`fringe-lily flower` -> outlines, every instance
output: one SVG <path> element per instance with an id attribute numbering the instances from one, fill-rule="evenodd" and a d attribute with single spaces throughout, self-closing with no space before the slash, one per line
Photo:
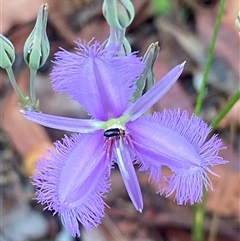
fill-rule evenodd
<path id="1" fill-rule="evenodd" d="M 114 163 L 118 165 L 125 185 L 129 195 L 136 209 L 141 212 L 143 208 L 142 196 L 134 165 L 138 165 L 141 171 L 145 171 L 149 173 L 151 180 L 159 184 L 159 192 L 162 192 L 160 185 L 161 166 L 166 166 L 170 168 L 173 174 L 165 179 L 166 183 L 165 191 L 167 196 L 175 193 L 175 199 L 179 205 L 201 201 L 203 186 L 212 188 L 208 173 L 212 173 L 210 166 L 226 163 L 218 154 L 222 144 L 215 134 L 208 141 L 207 137 L 211 130 L 208 124 L 195 115 L 189 115 L 186 111 L 172 110 L 165 110 L 161 113 L 156 112 L 152 115 L 144 115 L 148 109 L 160 99 L 171 87 L 176 82 L 182 71 L 185 64 L 180 64 L 174 68 L 141 97 L 133 103 L 129 102 L 135 90 L 136 81 L 144 70 L 144 63 L 134 54 L 122 57 L 118 57 L 114 47 L 105 48 L 96 42 L 86 46 L 78 41 L 78 53 L 70 53 L 64 50 L 59 51 L 56 55 L 55 66 L 51 75 L 53 87 L 55 91 L 67 93 L 73 99 L 79 102 L 93 118 L 88 120 L 61 117 L 30 111 L 23 111 L 25 117 L 45 126 L 75 132 L 71 137 L 65 136 L 62 142 L 55 142 L 55 148 L 49 151 L 49 155 L 42 158 L 38 164 L 33 182 L 37 189 L 37 198 L 42 204 L 46 204 L 46 208 L 60 214 L 63 223 L 73 236 L 80 236 L 79 222 L 88 230 L 99 224 L 104 214 L 104 194 L 109 191 L 110 179 L 110 171 Z"/>

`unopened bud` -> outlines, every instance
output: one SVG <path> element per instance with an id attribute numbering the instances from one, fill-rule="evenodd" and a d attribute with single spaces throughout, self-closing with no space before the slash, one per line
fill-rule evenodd
<path id="1" fill-rule="evenodd" d="M 133 20 L 135 14 L 134 7 L 131 1 L 129 0 L 104 0 L 102 8 L 103 14 L 107 21 L 109 25 L 110 26 L 117 29 L 124 29 L 128 27 L 131 23 Z"/>
<path id="2" fill-rule="evenodd" d="M 143 61 L 146 65 L 147 66 L 152 68 L 158 56 L 160 48 L 158 45 L 158 42 L 157 42 L 150 44 L 150 45 L 147 50 L 145 54 L 144 53 Z"/>
<path id="3" fill-rule="evenodd" d="M 133 93 L 132 102 L 134 102 L 135 101 L 150 89 L 155 83 L 155 75 L 153 69 L 154 64 L 158 56 L 159 51 L 160 49 L 158 45 L 158 42 L 154 43 L 152 43 L 148 48 L 143 58 L 143 63 L 144 61 L 145 66 L 144 70 L 141 76 L 137 81 L 137 88 L 134 94 Z"/>
<path id="4" fill-rule="evenodd" d="M 4 69 L 7 69 L 11 67 L 15 59 L 15 50 L 13 44 L 12 45 L 11 41 L 1 34 L 0 35 L 0 67 Z"/>
<path id="5" fill-rule="evenodd" d="M 26 41 L 24 47 L 24 59 L 26 63 L 29 67 L 30 68 L 36 71 L 38 69 L 44 65 L 49 55 L 50 51 L 50 45 L 47 37 L 46 30 L 47 21 L 48 13 L 48 6 L 49 5 L 46 4 L 42 5 L 38 14 L 37 20 L 35 26 L 33 30 Z"/>
<path id="6" fill-rule="evenodd" d="M 158 46 L 158 42 L 154 43 L 152 43 L 147 50 L 143 58 L 143 62 L 145 63 L 146 67 L 145 69 L 146 73 L 146 80 L 142 95 L 143 94 L 146 93 L 155 83 L 156 79 L 155 78 L 154 70 L 153 69 L 154 65 L 159 53 L 160 47 Z"/>

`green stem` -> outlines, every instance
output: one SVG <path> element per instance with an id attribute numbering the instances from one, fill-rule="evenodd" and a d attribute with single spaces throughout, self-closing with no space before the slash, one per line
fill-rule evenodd
<path id="1" fill-rule="evenodd" d="M 195 204 L 193 209 L 194 213 L 193 235 L 194 239 L 192 240 L 197 241 L 203 240 L 203 234 L 204 220 L 206 203 L 207 197 L 207 193 L 205 189 L 204 188 L 203 199 L 202 203 L 196 204 Z M 230 99 L 225 106 L 216 117 L 212 122 L 211 125 L 213 129 L 217 129 L 216 128 L 220 122 L 227 114 L 238 100 L 240 100 L 240 90 L 238 90 Z"/>
<path id="2" fill-rule="evenodd" d="M 206 208 L 207 192 L 205 188 L 203 191 L 203 197 L 202 202 L 194 205 L 193 208 L 194 219 L 193 222 L 193 228 L 192 233 L 193 237 L 193 241 L 202 241 L 204 236 L 204 225 Z"/>
<path id="3" fill-rule="evenodd" d="M 36 105 L 37 103 L 35 92 L 35 80 L 36 78 L 37 70 L 32 70 L 34 69 L 30 68 L 30 97 L 33 105 Z"/>
<path id="4" fill-rule="evenodd" d="M 209 226 L 210 228 L 208 237 L 208 241 L 216 241 L 217 239 L 217 235 L 219 224 L 220 216 L 218 212 L 216 210 L 213 214 L 211 222 Z M 230 123 L 230 139 L 229 143 L 233 143 L 235 137 L 236 129 L 235 131 L 236 126 L 235 123 Z M 221 197 L 219 196 L 224 195 L 225 189 L 228 188 L 227 184 L 228 183 L 224 182 L 224 186 L 223 184 L 220 189 L 220 193 L 218 197 Z M 220 203 L 220 199 L 218 199 L 219 201 L 219 205 Z M 223 177 L 221 177 L 221 178 L 225 178 Z M 226 173 L 224 174 L 227 175 Z M 227 104 L 228 106 L 228 103 Z M 217 125 L 216 126 L 217 128 Z M 226 176 L 225 177 L 226 178 Z"/>
<path id="5" fill-rule="evenodd" d="M 216 240 L 217 232 L 219 221 L 219 214 L 215 212 L 213 215 L 212 222 L 211 220 L 210 232 L 209 236 L 208 241 L 214 241 Z"/>
<path id="6" fill-rule="evenodd" d="M 197 100 L 195 108 L 195 114 L 199 116 L 201 109 L 203 100 L 206 86 L 208 78 L 214 53 L 215 46 L 218 33 L 220 26 L 222 15 L 224 10 L 224 6 L 225 0 L 220 0 L 220 5 L 218 10 L 217 17 L 214 29 L 214 31 L 210 47 L 208 53 L 203 79 L 200 90 Z M 194 205 L 193 210 L 193 228 L 192 233 L 193 237 L 193 241 L 202 241 L 204 236 L 204 226 L 205 216 L 206 206 L 206 202 L 207 196 L 205 188 L 203 191 L 203 198 L 202 203 L 196 204 Z"/>
<path id="7" fill-rule="evenodd" d="M 12 68 L 13 67 L 10 67 L 6 69 L 8 76 L 15 92 L 16 92 L 19 98 L 23 103 L 24 105 L 28 105 L 29 104 L 29 100 L 28 97 L 25 96 L 19 88 L 16 81 Z"/>
<path id="8" fill-rule="evenodd" d="M 200 91 L 198 96 L 195 108 L 195 114 L 198 115 L 200 113 L 204 96 L 206 86 L 208 78 L 214 53 L 216 41 L 217 37 L 221 22 L 222 15 L 224 10 L 224 6 L 225 0 L 221 0 L 220 2 L 220 6 L 219 7 L 216 21 L 214 29 L 214 31 L 210 47 L 208 53 L 206 64 Z"/>
<path id="9" fill-rule="evenodd" d="M 215 129 L 218 125 L 220 122 L 226 115 L 231 109 L 238 100 L 240 100 L 240 90 L 238 90 L 230 99 L 225 106 L 220 112 L 213 120 L 211 123 L 212 128 Z"/>

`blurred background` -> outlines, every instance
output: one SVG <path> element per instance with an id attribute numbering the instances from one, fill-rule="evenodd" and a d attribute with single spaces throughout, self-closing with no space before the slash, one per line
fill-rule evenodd
<path id="1" fill-rule="evenodd" d="M 192 209 L 189 205 L 179 206 L 174 203 L 171 197 L 167 199 L 163 196 L 156 195 L 156 187 L 149 182 L 146 174 L 138 173 L 144 199 L 144 209 L 142 214 L 137 212 L 129 199 L 118 170 L 113 170 L 111 190 L 106 201 L 111 208 L 106 208 L 106 215 L 98 229 L 86 234 L 82 229 L 83 235 L 78 239 L 72 239 L 62 226 L 57 216 L 53 216 L 34 200 L 34 189 L 30 182 L 35 163 L 46 148 L 51 146 L 53 141 L 61 138 L 65 132 L 42 127 L 25 119 L 20 115 L 17 97 L 13 91 L 5 71 L 0 69 L 0 191 L 0 241 L 70 241 L 74 240 L 93 241 L 191 241 Z M 220 0 L 133 0 L 136 14 L 134 21 L 127 31 L 127 36 L 134 50 L 139 50 L 139 55 L 143 55 L 150 43 L 158 41 L 161 49 L 155 65 L 155 72 L 157 81 L 174 66 L 186 60 L 187 64 L 181 78 L 171 89 L 150 111 L 160 111 L 164 108 L 179 108 L 193 113 L 197 96 L 200 86 Z M 52 91 L 49 76 L 52 66 L 53 55 L 60 46 L 70 51 L 74 51 L 74 40 L 80 38 L 88 42 L 94 37 L 102 42 L 109 36 L 109 28 L 101 12 L 102 0 L 34 0 L 2 0 L 0 6 L 0 32 L 11 40 L 15 47 L 17 56 L 14 66 L 14 70 L 17 80 L 23 91 L 27 92 L 27 85 L 29 72 L 24 63 L 22 53 L 23 46 L 34 25 L 41 4 L 47 2 L 49 6 L 49 19 L 47 29 L 51 47 L 51 54 L 47 63 L 38 73 L 36 85 L 37 96 L 40 100 L 40 108 L 42 112 L 77 118 L 88 118 L 84 110 L 66 96 L 57 94 Z M 226 165 L 216 166 L 214 170 L 220 177 L 210 176 L 215 190 L 208 192 L 207 203 L 207 213 L 204 229 L 206 240 L 227 241 L 236 241 L 240 240 L 240 139 L 240 102 L 237 102 L 230 112 L 219 125 L 216 131 L 223 140 L 227 149 L 221 151 L 221 156 L 230 162 Z M 215 53 L 209 77 L 201 115 L 209 124 L 239 87 L 239 77 L 240 73 L 239 62 L 240 53 L 239 48 L 240 37 L 235 22 L 240 4 L 239 0 L 227 0 L 216 45 Z M 164 169 L 163 174 L 167 175 L 169 171 Z"/>

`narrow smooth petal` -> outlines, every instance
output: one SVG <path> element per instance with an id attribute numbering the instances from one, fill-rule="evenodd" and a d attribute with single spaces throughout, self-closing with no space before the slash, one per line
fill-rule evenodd
<path id="1" fill-rule="evenodd" d="M 133 158 L 130 154 L 126 146 L 125 147 L 126 143 L 125 144 L 121 138 L 119 142 L 115 142 L 114 151 L 115 157 L 117 161 L 123 180 L 129 195 L 136 209 L 140 212 L 142 212 L 143 206 L 142 194 L 141 191 L 137 176 L 133 164 Z"/>
<path id="2" fill-rule="evenodd" d="M 32 182 L 37 187 L 37 198 L 42 204 L 46 204 L 48 209 L 60 214 L 63 224 L 73 236 L 80 236 L 79 225 L 79 221 L 88 230 L 98 225 L 104 215 L 104 210 L 105 204 L 102 198 L 109 189 L 109 167 L 105 158 L 105 153 L 103 149 L 103 133 L 100 131 L 93 134 L 87 134 L 82 136 L 75 134 L 71 138 L 67 137 L 63 138 L 63 143 L 59 142 L 55 142 L 55 149 L 49 151 L 49 155 L 41 159 L 37 164 L 37 170 Z"/>
<path id="3" fill-rule="evenodd" d="M 189 201 L 193 203 L 201 200 L 203 184 L 207 187 L 211 187 L 211 183 L 209 180 L 207 173 L 213 173 L 209 167 L 227 162 L 217 155 L 222 146 L 221 140 L 214 136 L 208 140 L 207 139 L 211 129 L 201 118 L 193 115 L 190 117 L 186 111 L 180 113 L 179 109 L 174 111 L 166 110 L 162 113 L 158 113 L 140 118 L 133 122 L 129 122 L 127 128 L 128 133 L 131 137 L 134 147 L 144 163 L 145 169 L 155 173 L 155 170 L 163 165 L 167 166 L 175 173 L 168 180 L 169 186 L 167 190 L 167 196 L 176 191 L 176 199 L 179 204 L 183 204 Z M 142 158 L 147 156 L 146 160 Z"/>
<path id="4" fill-rule="evenodd" d="M 128 108 L 124 113 L 124 115 L 129 116 L 129 119 L 133 121 L 142 115 L 152 106 L 163 96 L 165 95 L 177 80 L 181 74 L 183 70 L 185 63 L 184 61 L 182 64 L 178 65 L 175 67 L 170 71 L 160 80 L 151 88 L 141 97 L 138 99 L 130 106 Z"/>
<path id="5" fill-rule="evenodd" d="M 127 56 L 119 57 L 117 55 L 116 47 L 110 46 L 104 49 L 104 46 L 96 42 L 85 45 L 78 41 L 78 52 L 73 54 L 63 50 L 56 54 L 55 66 L 51 75 L 54 90 L 67 93 L 75 100 L 79 102 L 87 111 L 91 115 L 95 118 L 100 120 L 105 121 L 111 118 L 117 118 L 122 115 L 124 111 L 127 107 L 131 96 L 134 90 L 134 86 L 133 84 L 140 75 L 143 70 L 144 65 L 140 58 L 139 58 L 133 54 Z"/>
<path id="6" fill-rule="evenodd" d="M 89 119 L 79 119 L 64 117 L 57 116 L 31 111 L 21 110 L 21 112 L 27 119 L 35 122 L 44 126 L 56 129 L 80 133 L 91 133 L 100 129 L 97 127 L 99 122 L 95 120 Z"/>

